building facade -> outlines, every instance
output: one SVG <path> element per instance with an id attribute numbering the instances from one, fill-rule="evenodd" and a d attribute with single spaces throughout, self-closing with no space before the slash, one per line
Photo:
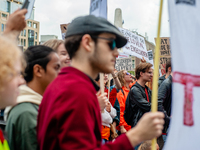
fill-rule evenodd
<path id="1" fill-rule="evenodd" d="M 34 8 L 33 10 L 30 19 L 26 20 L 27 24 L 26 28 L 22 31 L 21 32 L 18 38 L 18 45 L 23 46 L 23 50 L 26 50 L 29 46 L 38 45 L 39 45 L 39 32 L 40 26 L 39 22 L 34 20 Z M 5 29 L 7 20 L 8 20 L 9 15 L 19 8 L 21 8 L 24 1 L 25 0 L 0 0 L 0 24 L 1 26 L 0 31 L 0 35 Z"/>
<path id="2" fill-rule="evenodd" d="M 54 35 L 41 35 L 41 36 L 40 40 L 41 38 L 40 44 L 42 44 L 47 41 L 53 39 L 58 39 L 58 36 Z"/>

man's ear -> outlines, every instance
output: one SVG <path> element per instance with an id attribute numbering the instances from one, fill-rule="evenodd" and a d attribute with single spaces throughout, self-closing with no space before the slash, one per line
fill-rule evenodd
<path id="1" fill-rule="evenodd" d="M 141 70 L 140 74 L 141 78 L 143 76 L 143 72 Z"/>
<path id="2" fill-rule="evenodd" d="M 93 51 L 95 44 L 95 42 L 94 42 L 89 34 L 86 34 L 82 37 L 81 46 L 85 48 L 84 49 L 88 52 L 89 52 Z"/>
<path id="3" fill-rule="evenodd" d="M 35 66 L 34 64 L 33 71 L 33 76 L 35 76 L 41 78 L 44 73 L 44 69 L 39 65 L 37 63 Z"/>

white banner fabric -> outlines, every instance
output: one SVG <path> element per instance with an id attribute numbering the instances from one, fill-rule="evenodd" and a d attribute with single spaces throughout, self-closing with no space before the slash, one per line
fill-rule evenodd
<path id="1" fill-rule="evenodd" d="M 173 80 L 172 107 L 172 116 L 168 135 L 164 150 L 189 150 L 187 149 L 195 150 L 199 150 L 200 128 L 200 116 L 199 118 L 200 110 L 200 70 L 199 66 L 200 62 L 199 55 L 200 57 L 200 29 L 199 31 L 200 23 L 200 0 L 168 0 L 170 24 L 171 40 L 172 66 L 173 74 Z"/>

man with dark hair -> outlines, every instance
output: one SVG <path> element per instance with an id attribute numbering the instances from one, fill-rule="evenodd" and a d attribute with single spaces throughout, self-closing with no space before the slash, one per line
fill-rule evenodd
<path id="1" fill-rule="evenodd" d="M 160 87 L 160 86 L 164 80 L 168 78 L 171 73 L 171 61 L 169 61 L 166 63 L 165 72 L 166 70 L 166 74 L 160 77 L 159 78 L 158 83 L 158 87 Z"/>
<path id="2" fill-rule="evenodd" d="M 138 122 L 145 113 L 150 111 L 151 107 L 151 90 L 145 84 L 151 80 L 153 76 L 153 73 L 152 64 L 148 63 L 140 63 L 136 68 L 135 72 L 137 80 L 137 81 L 132 87 L 129 93 L 126 101 L 125 116 L 124 116 L 127 123 L 133 127 L 135 127 L 136 126 Z M 128 115 L 133 115 L 129 118 L 125 117 Z M 129 110 L 132 112 L 127 112 Z"/>
<path id="3" fill-rule="evenodd" d="M 166 69 L 168 67 L 168 72 L 168 73 L 170 72 L 169 76 L 163 81 L 158 90 L 158 110 L 164 112 L 165 116 L 164 121 L 165 119 L 165 122 L 163 132 L 163 138 L 165 143 L 166 139 L 166 134 L 170 121 L 171 111 L 172 95 L 172 75 L 171 68 L 171 62 L 168 62 L 166 66 Z M 169 66 L 170 66 L 169 68 L 168 65 Z"/>
<path id="4" fill-rule="evenodd" d="M 102 146 L 101 143 L 101 117 L 99 105 L 96 94 L 99 88 L 93 81 L 97 76 L 99 72 L 106 73 L 111 73 L 114 69 L 115 60 L 119 53 L 118 53 L 117 48 L 123 47 L 127 41 L 116 27 L 103 18 L 99 18 L 91 15 L 75 18 L 68 27 L 66 34 L 65 46 L 71 59 L 71 67 L 63 68 L 61 72 L 58 76 L 46 90 L 39 110 L 38 120 L 37 135 L 40 150 L 77 149 L 93 149 L 97 150 L 104 149 L 109 150 L 113 149 L 117 150 L 126 149 L 131 149 L 143 140 L 151 139 L 160 135 L 164 121 L 163 120 L 164 115 L 158 112 L 146 114 L 141 120 L 135 128 L 117 138 L 114 143 L 108 143 Z"/>
<path id="5" fill-rule="evenodd" d="M 34 46 L 30 47 L 26 50 L 25 55 L 27 66 L 25 69 L 25 75 L 26 85 L 22 85 L 19 87 L 20 91 L 20 95 L 17 99 L 17 105 L 11 107 L 6 109 L 8 115 L 7 120 L 6 131 L 8 134 L 8 140 L 11 150 L 37 150 L 37 142 L 36 129 L 38 110 L 44 92 L 49 83 L 57 76 L 60 69 L 60 61 L 58 56 L 56 52 L 52 49 L 48 47 L 39 45 L 40 46 Z"/>

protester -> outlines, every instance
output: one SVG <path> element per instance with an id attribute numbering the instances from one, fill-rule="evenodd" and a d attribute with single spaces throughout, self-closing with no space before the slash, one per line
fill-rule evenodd
<path id="1" fill-rule="evenodd" d="M 172 71 L 171 70 L 171 61 L 168 61 L 166 64 L 165 68 L 166 74 L 160 77 L 159 78 L 158 83 L 158 87 L 160 87 L 160 86 L 164 80 L 168 78 Z"/>
<path id="2" fill-rule="evenodd" d="M 140 119 L 144 114 L 145 113 L 150 111 L 151 107 L 151 91 L 145 84 L 151 80 L 153 76 L 152 68 L 152 64 L 148 63 L 140 63 L 136 68 L 136 75 L 137 81 L 132 87 L 128 95 L 126 102 L 125 114 L 124 117 L 126 122 L 133 127 L 137 124 Z"/>
<path id="3" fill-rule="evenodd" d="M 8 140 L 11 150 L 37 150 L 37 143 L 36 130 L 38 110 L 44 92 L 49 83 L 57 76 L 60 69 L 60 63 L 58 55 L 56 54 L 54 50 L 48 47 L 39 45 L 30 47 L 25 51 L 25 55 L 27 63 L 27 66 L 25 70 L 25 75 L 26 85 L 20 86 L 20 94 L 17 100 L 17 105 L 12 106 L 12 107 L 5 110 L 8 112 L 7 126 L 6 124 L 6 131 L 8 135 Z"/>
<path id="4" fill-rule="evenodd" d="M 6 23 L 6 27 L 3 33 L 3 36 L 7 36 L 9 39 L 10 40 L 14 41 L 15 43 L 17 39 L 18 34 L 19 36 L 20 31 L 24 29 L 26 27 L 25 14 L 27 13 L 27 9 L 23 9 L 19 10 L 19 9 L 17 10 L 9 16 L 8 21 Z"/>
<path id="5" fill-rule="evenodd" d="M 97 76 L 99 72 L 110 73 L 114 70 L 114 66 L 115 60 L 119 53 L 118 53 L 117 49 L 125 45 L 127 41 L 116 27 L 104 19 L 88 15 L 90 16 L 79 17 L 72 21 L 68 28 L 66 35 L 65 46 L 69 54 L 72 61 L 70 67 L 63 68 L 61 72 L 58 76 L 46 90 L 41 104 L 39 109 L 37 133 L 37 136 L 39 144 L 39 148 L 42 150 L 46 149 L 50 150 L 57 149 L 113 149 L 117 150 L 126 149 L 130 149 L 143 141 L 159 136 L 163 127 L 164 120 L 163 119 L 164 115 L 159 112 L 145 114 L 143 118 L 138 122 L 137 126 L 119 137 L 112 143 L 107 143 L 102 146 L 101 143 L 101 117 L 100 110 L 96 94 L 99 88 L 93 81 Z"/>
<path id="6" fill-rule="evenodd" d="M 56 51 L 60 59 L 61 63 L 61 68 L 66 67 L 68 67 L 70 64 L 70 59 L 66 49 L 64 45 L 64 41 L 62 40 L 52 39 L 47 41 L 42 45 L 47 46 L 51 48 Z"/>
<path id="7" fill-rule="evenodd" d="M 165 116 L 165 123 L 162 136 L 165 143 L 166 139 L 167 133 L 167 131 L 170 121 L 171 111 L 172 95 L 172 72 L 168 77 L 168 78 L 163 81 L 158 90 L 158 110 L 164 112 Z M 170 64 L 172 63 L 168 63 L 166 64 Z M 171 71 L 171 66 L 170 69 Z"/>
<path id="8" fill-rule="evenodd" d="M 125 120 L 124 119 L 124 114 L 126 99 L 130 90 L 131 87 L 130 84 L 132 81 L 133 80 L 131 74 L 125 71 L 126 70 L 122 70 L 120 71 L 119 71 L 117 75 L 120 82 L 122 86 L 122 88 L 117 94 L 117 98 L 119 102 L 120 106 L 120 122 L 118 128 L 117 126 L 117 130 L 121 132 L 121 133 L 125 133 L 132 128 L 131 127 L 131 126 L 127 124 Z"/>
<path id="9" fill-rule="evenodd" d="M 0 107 L 1 109 L 6 107 L 7 106 L 16 104 L 16 100 L 19 93 L 19 91 L 18 87 L 22 84 L 24 83 L 24 79 L 21 76 L 21 74 L 25 65 L 25 63 L 22 52 L 21 51 L 15 44 L 11 42 L 6 38 L 0 36 L 0 67 Z"/>

